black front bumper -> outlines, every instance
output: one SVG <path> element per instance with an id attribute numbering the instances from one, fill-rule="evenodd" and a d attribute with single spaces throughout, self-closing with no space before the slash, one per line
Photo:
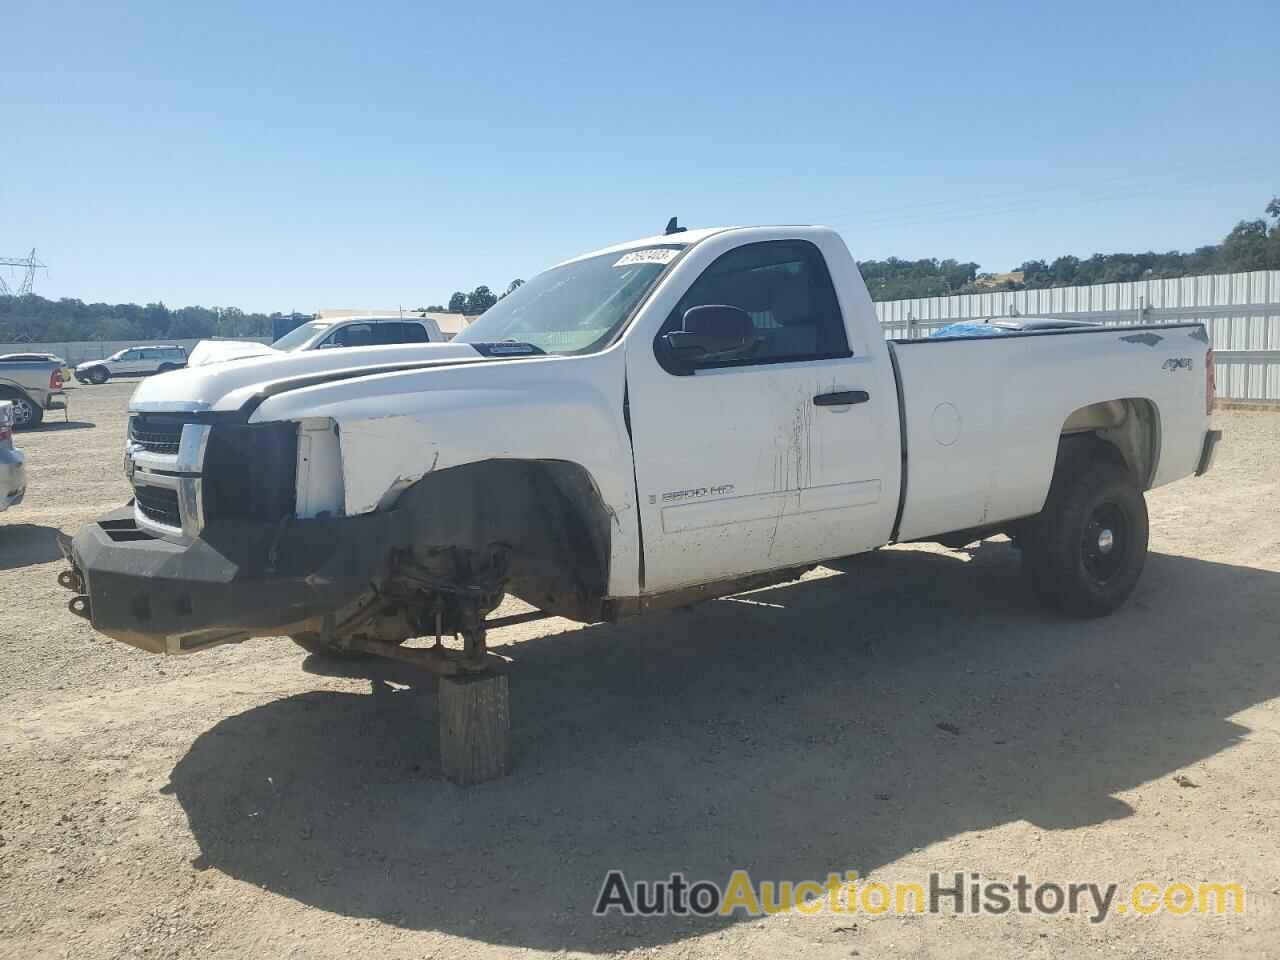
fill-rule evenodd
<path id="1" fill-rule="evenodd" d="M 98 632 L 152 653 L 183 653 L 254 636 L 282 635 L 347 605 L 385 579 L 395 544 L 395 512 L 373 513 L 352 517 L 293 520 L 275 524 L 225 522 L 188 545 L 153 538 L 138 529 L 127 506 L 81 528 L 68 550 L 80 591 L 88 600 L 79 604 Z"/>

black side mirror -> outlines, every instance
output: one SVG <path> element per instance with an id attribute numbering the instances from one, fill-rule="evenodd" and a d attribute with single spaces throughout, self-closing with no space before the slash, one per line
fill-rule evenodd
<path id="1" fill-rule="evenodd" d="M 663 364 L 674 373 L 689 374 L 702 362 L 734 359 L 742 355 L 755 344 L 755 331 L 749 314 L 740 308 L 728 305 L 702 305 L 687 309 L 682 319 L 682 329 L 667 333 L 661 337 L 669 364 Z"/>

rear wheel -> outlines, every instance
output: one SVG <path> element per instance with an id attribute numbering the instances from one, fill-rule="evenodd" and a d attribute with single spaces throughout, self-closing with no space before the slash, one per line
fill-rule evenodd
<path id="1" fill-rule="evenodd" d="M 13 405 L 14 428 L 19 429 L 26 429 L 39 425 L 43 419 L 44 411 L 28 397 L 22 394 L 14 393 L 0 393 L 0 400 L 10 401 Z"/>
<path id="2" fill-rule="evenodd" d="M 177 369 L 177 365 L 170 363 L 162 363 L 158 369 L 158 373 L 163 373 L 171 371 Z"/>
<path id="3" fill-rule="evenodd" d="M 1076 617 L 1100 617 L 1113 611 L 1125 602 L 1135 587 L 1145 564 L 1148 542 L 1148 518 L 1143 492 L 1124 467 L 1106 460 L 1087 460 L 1063 465 L 1056 474 L 1045 506 L 1040 514 L 1023 523 L 1020 533 L 1024 568 L 1031 589 L 1041 602 Z"/>

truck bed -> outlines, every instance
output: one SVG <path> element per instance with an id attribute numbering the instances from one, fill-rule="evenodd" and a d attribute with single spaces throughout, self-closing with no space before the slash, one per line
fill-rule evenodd
<path id="1" fill-rule="evenodd" d="M 1189 427 L 1205 418 L 1205 365 L 1209 339 L 1200 323 L 1134 327 L 1100 327 L 1007 333 L 998 337 L 892 340 L 890 347 L 897 372 L 905 456 L 898 540 L 929 538 L 957 529 L 978 528 L 1037 513 L 1042 508 L 1052 476 L 1059 438 L 1075 412 L 1122 396 L 1146 407 L 1156 419 L 1154 466 L 1146 486 L 1155 487 L 1195 472 L 1203 432 Z M 1198 389 L 1188 389 L 1187 378 L 1194 378 Z"/>

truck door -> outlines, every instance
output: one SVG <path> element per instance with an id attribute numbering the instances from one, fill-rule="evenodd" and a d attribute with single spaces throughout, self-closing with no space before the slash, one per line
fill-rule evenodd
<path id="1" fill-rule="evenodd" d="M 133 375 L 149 371 L 143 359 L 143 351 L 139 348 L 131 348 L 122 354 L 119 360 L 109 365 L 112 373 L 119 375 Z"/>
<path id="2" fill-rule="evenodd" d="M 870 549 L 888 541 L 897 504 L 899 457 L 896 397 L 875 364 L 885 357 L 854 355 L 827 265 L 819 248 L 803 239 L 750 243 L 721 254 L 697 277 L 657 333 L 680 329 L 685 311 L 695 306 L 724 304 L 738 307 L 750 314 L 757 341 L 748 355 L 701 365 L 689 376 L 665 369 L 657 342 L 640 336 L 628 350 L 628 392 L 644 550 L 643 590 L 648 594 L 755 572 L 800 565 Z"/>

